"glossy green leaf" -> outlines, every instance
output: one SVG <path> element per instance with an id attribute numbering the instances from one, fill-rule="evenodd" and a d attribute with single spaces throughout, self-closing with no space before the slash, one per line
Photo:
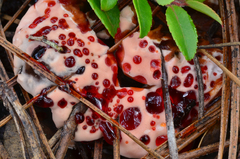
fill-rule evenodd
<path id="1" fill-rule="evenodd" d="M 191 8 L 196 10 L 202 13 L 207 15 L 212 18 L 218 22 L 222 25 L 222 23 L 221 19 L 215 11 L 210 8 L 210 7 L 205 4 L 195 0 L 188 0 L 186 1 L 187 5 L 187 6 L 191 7 Z"/>
<path id="2" fill-rule="evenodd" d="M 196 52 L 197 46 L 197 34 L 196 27 L 195 27 L 191 18 L 186 11 L 182 8 L 178 6 L 173 5 L 169 7 L 168 7 L 166 11 L 166 18 L 169 29 L 176 43 L 180 50 L 188 61 L 192 59 L 193 59 L 194 56 Z"/>
<path id="3" fill-rule="evenodd" d="M 204 2 L 206 0 L 194 0 L 200 2 Z"/>
<path id="4" fill-rule="evenodd" d="M 117 32 L 118 27 L 119 29 L 120 16 L 120 12 L 117 5 L 113 6 L 115 7 L 108 11 L 102 11 L 100 7 L 100 0 L 88 0 L 88 1 L 95 13 L 99 18 L 107 29 L 111 36 L 114 37 Z"/>
<path id="5" fill-rule="evenodd" d="M 111 9 L 116 5 L 118 0 L 101 0 L 101 10 L 106 11 L 110 10 Z"/>
<path id="6" fill-rule="evenodd" d="M 149 5 L 147 0 L 133 0 L 134 7 L 136 11 L 138 19 L 138 21 L 140 29 L 140 38 L 142 38 L 147 35 L 150 30 L 152 23 L 152 13 L 150 5 Z"/>
<path id="7" fill-rule="evenodd" d="M 167 5 L 173 2 L 175 0 L 156 0 L 158 4 L 163 6 L 166 5 Z"/>

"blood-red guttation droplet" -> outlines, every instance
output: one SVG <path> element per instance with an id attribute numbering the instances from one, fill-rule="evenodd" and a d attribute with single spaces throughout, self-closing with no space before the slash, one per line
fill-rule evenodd
<path id="1" fill-rule="evenodd" d="M 88 39 L 89 41 L 94 42 L 95 40 L 95 38 L 93 36 L 89 36 Z"/>
<path id="2" fill-rule="evenodd" d="M 34 28 L 40 23 L 47 19 L 48 15 L 43 15 L 45 16 L 37 17 L 29 26 L 29 28 L 32 29 Z"/>
<path id="3" fill-rule="evenodd" d="M 198 85 L 194 85 L 194 89 L 198 89 Z"/>
<path id="4" fill-rule="evenodd" d="M 132 97 L 128 97 L 127 100 L 130 104 L 131 103 L 134 101 L 134 98 Z"/>
<path id="5" fill-rule="evenodd" d="M 155 121 L 151 121 L 150 124 L 151 126 L 155 126 L 156 122 Z"/>
<path id="6" fill-rule="evenodd" d="M 208 92 L 209 93 L 205 93 L 204 96 L 204 101 L 206 101 L 210 99 L 210 93 Z"/>
<path id="7" fill-rule="evenodd" d="M 121 88 L 123 89 L 118 90 L 117 94 L 118 98 L 122 99 L 123 98 L 127 95 L 127 89 L 125 88 Z"/>
<path id="8" fill-rule="evenodd" d="M 186 87 L 189 87 L 193 84 L 194 78 L 192 74 L 188 74 L 184 81 L 183 85 Z"/>
<path id="9" fill-rule="evenodd" d="M 60 19 L 58 23 L 58 25 L 61 29 L 65 29 L 69 28 L 69 25 L 67 23 L 65 19 Z"/>
<path id="10" fill-rule="evenodd" d="M 89 49 L 85 48 L 84 47 L 82 51 L 84 55 L 88 56 L 89 54 Z"/>
<path id="11" fill-rule="evenodd" d="M 48 3 L 48 7 L 52 7 L 56 5 L 56 2 L 55 1 L 51 1 L 49 2 Z"/>
<path id="12" fill-rule="evenodd" d="M 87 129 L 87 125 L 85 125 L 82 127 L 84 131 L 85 130 Z"/>
<path id="13" fill-rule="evenodd" d="M 206 65 L 202 67 L 201 68 L 202 73 L 206 73 L 206 72 L 208 68 Z"/>
<path id="14" fill-rule="evenodd" d="M 133 93 L 133 89 L 132 91 L 131 89 L 127 91 L 128 96 L 129 95 L 133 95 L 134 91 Z"/>
<path id="15" fill-rule="evenodd" d="M 174 76 L 171 80 L 170 82 L 170 86 L 175 89 L 178 88 L 181 84 L 181 80 L 178 76 Z"/>
<path id="16" fill-rule="evenodd" d="M 83 40 L 79 39 L 77 39 L 78 46 L 83 47 L 85 44 Z"/>
<path id="17" fill-rule="evenodd" d="M 77 57 L 82 57 L 83 55 L 80 50 L 81 49 L 74 49 L 73 51 L 74 55 L 79 56 Z"/>
<path id="18" fill-rule="evenodd" d="M 57 17 L 53 17 L 50 19 L 51 23 L 53 23 L 57 22 L 58 18 Z"/>
<path id="19" fill-rule="evenodd" d="M 48 7 L 45 11 L 45 16 L 49 17 L 49 14 L 51 11 L 50 7 L 49 9 Z"/>
<path id="20" fill-rule="evenodd" d="M 213 87 L 215 86 L 215 81 L 211 81 L 210 86 Z"/>
<path id="21" fill-rule="evenodd" d="M 79 112 L 80 113 L 76 113 L 75 116 L 75 120 L 76 124 L 81 124 L 84 120 L 85 118 L 83 114 Z"/>
<path id="22" fill-rule="evenodd" d="M 67 43 L 69 46 L 73 46 L 74 44 L 75 43 L 73 38 L 69 38 L 67 41 Z"/>
<path id="23" fill-rule="evenodd" d="M 162 136 L 158 136 L 156 139 L 156 146 L 159 146 L 163 143 L 168 139 L 166 135 L 160 135 Z"/>
<path id="24" fill-rule="evenodd" d="M 66 35 L 62 34 L 60 34 L 59 37 L 60 40 L 65 40 L 66 39 Z"/>
<path id="25" fill-rule="evenodd" d="M 144 135 L 140 137 L 140 140 L 146 145 L 148 145 L 150 142 L 150 137 L 148 135 Z"/>
<path id="26" fill-rule="evenodd" d="M 46 26 L 42 28 L 34 34 L 32 35 L 35 36 L 41 36 L 49 34 L 52 29 L 50 26 Z"/>
<path id="27" fill-rule="evenodd" d="M 187 62 L 190 63 L 188 64 L 194 65 L 194 63 L 193 59 Z"/>
<path id="28" fill-rule="evenodd" d="M 99 128 L 102 133 L 105 140 L 108 144 L 113 145 L 113 141 L 116 137 L 115 133 L 113 129 L 113 128 L 109 122 L 107 122 L 101 121 L 99 125 Z"/>
<path id="29" fill-rule="evenodd" d="M 139 44 L 139 45 L 141 48 L 145 48 L 148 44 L 147 40 L 141 40 Z"/>
<path id="30" fill-rule="evenodd" d="M 110 81 L 108 79 L 104 79 L 103 84 L 104 87 L 108 88 L 110 85 Z"/>
<path id="31" fill-rule="evenodd" d="M 137 107 L 131 107 L 123 111 L 121 115 L 120 116 L 120 124 L 125 128 L 128 130 L 132 130 L 136 128 L 140 125 L 142 119 L 142 115 L 140 109 Z"/>
<path id="32" fill-rule="evenodd" d="M 68 17 L 69 15 L 68 14 L 64 14 L 63 17 Z"/>
<path id="33" fill-rule="evenodd" d="M 156 49 L 155 46 L 151 45 L 152 46 L 148 46 L 150 47 L 148 48 L 151 53 L 154 53 Z"/>
<path id="34" fill-rule="evenodd" d="M 179 70 L 178 66 L 173 66 L 172 70 L 176 75 L 179 71 Z"/>
<path id="35" fill-rule="evenodd" d="M 146 78 L 142 77 L 144 76 L 139 75 L 134 77 L 133 78 L 133 79 L 143 84 L 147 84 L 147 82 Z"/>
<path id="36" fill-rule="evenodd" d="M 191 69 L 190 66 L 185 66 L 181 68 L 181 73 L 186 73 Z"/>
<path id="37" fill-rule="evenodd" d="M 161 74 L 160 70 L 155 70 L 153 73 L 153 78 L 157 80 L 160 79 L 161 75 Z"/>
<path id="38" fill-rule="evenodd" d="M 117 114 L 120 114 L 121 113 L 123 109 L 123 105 L 121 104 L 119 105 L 113 109 Z"/>
<path id="39" fill-rule="evenodd" d="M 73 32 L 71 32 L 67 35 L 71 38 L 75 38 L 76 34 Z"/>
<path id="40" fill-rule="evenodd" d="M 89 58 L 88 60 L 87 58 L 85 61 L 86 64 L 89 64 L 90 62 Z"/>
<path id="41" fill-rule="evenodd" d="M 215 72 L 212 73 L 214 74 L 212 75 L 217 76 L 217 73 Z"/>
<path id="42" fill-rule="evenodd" d="M 142 60 L 141 56 L 137 55 L 136 54 L 133 58 L 133 62 L 136 64 L 140 64 L 142 61 Z"/>
<path id="43" fill-rule="evenodd" d="M 65 66 L 68 67 L 72 67 L 76 64 L 74 63 L 76 62 L 74 57 L 73 56 L 69 56 L 71 57 L 66 58 L 65 62 Z"/>
<path id="44" fill-rule="evenodd" d="M 95 69 L 99 68 L 98 67 L 98 64 L 94 62 L 90 65 Z"/>
<path id="45" fill-rule="evenodd" d="M 151 114 L 157 114 L 161 113 L 164 109 L 163 99 L 160 93 L 154 92 L 149 92 L 146 97 L 145 103 L 147 111 Z"/>
<path id="46" fill-rule="evenodd" d="M 106 101 L 110 101 L 117 93 L 117 92 L 114 86 L 112 84 L 109 88 L 105 88 L 102 93 L 102 94 Z"/>
<path id="47" fill-rule="evenodd" d="M 54 25 L 50 28 L 53 30 L 57 30 L 58 28 L 58 26 L 56 25 Z"/>
<path id="48" fill-rule="evenodd" d="M 40 45 L 36 47 L 33 51 L 31 55 L 35 60 L 39 60 L 44 54 L 46 52 L 46 48 L 47 47 L 43 46 Z"/>
<path id="49" fill-rule="evenodd" d="M 46 108 L 52 107 L 54 104 L 53 100 L 51 98 L 47 97 L 47 90 L 50 88 L 46 88 L 42 90 L 39 97 L 38 96 L 37 100 L 33 103 L 41 107 Z"/>
<path id="50" fill-rule="evenodd" d="M 85 66 L 83 66 L 79 68 L 76 72 L 76 74 L 83 74 L 85 70 Z"/>
<path id="51" fill-rule="evenodd" d="M 59 107 L 64 108 L 66 107 L 68 102 L 63 98 L 62 99 L 57 102 L 59 103 L 57 103 Z"/>
<path id="52" fill-rule="evenodd" d="M 92 79 L 95 80 L 99 79 L 98 78 L 98 74 L 97 73 L 93 73 L 92 75 Z"/>
<path id="53" fill-rule="evenodd" d="M 156 59 L 155 59 L 150 62 L 150 66 L 153 68 L 159 68 L 160 66 L 160 61 Z"/>
<path id="54" fill-rule="evenodd" d="M 124 63 L 122 66 L 124 72 L 129 72 L 131 69 L 131 65 L 128 63 Z"/>
<path id="55" fill-rule="evenodd" d="M 94 125 L 95 121 L 96 120 L 93 120 L 90 116 L 86 116 L 86 121 L 87 125 L 92 126 Z"/>

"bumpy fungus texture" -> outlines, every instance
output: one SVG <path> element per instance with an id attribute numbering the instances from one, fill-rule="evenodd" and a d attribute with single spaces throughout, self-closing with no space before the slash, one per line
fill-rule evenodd
<path id="1" fill-rule="evenodd" d="M 166 123 L 161 84 L 161 65 L 160 54 L 164 54 L 169 81 L 168 81 L 173 111 L 173 115 L 175 119 L 177 127 L 183 127 L 190 123 L 193 118 L 197 116 L 198 94 L 198 88 L 195 69 L 192 61 L 186 61 L 181 53 L 176 53 L 176 46 L 172 45 L 172 39 L 164 36 L 153 39 L 153 36 L 147 36 L 140 40 L 138 31 L 124 40 L 117 52 L 117 61 L 112 54 L 107 54 L 108 46 L 102 44 L 96 35 L 90 28 L 84 14 L 78 10 L 70 3 L 64 1 L 44 0 L 39 0 L 35 5 L 31 7 L 21 21 L 14 36 L 13 43 L 28 54 L 43 64 L 58 76 L 65 77 L 71 74 L 75 73 L 70 80 L 74 81 L 73 87 L 82 95 L 96 106 L 114 119 L 119 118 L 119 123 L 152 149 L 156 148 L 167 139 Z M 18 81 L 24 89 L 33 95 L 42 94 L 36 102 L 39 106 L 51 108 L 53 119 L 57 127 L 61 127 L 67 119 L 72 109 L 73 105 L 78 102 L 75 98 L 69 95 L 65 92 L 57 89 L 46 95 L 46 91 L 53 83 L 34 70 L 18 58 L 14 57 L 15 73 L 18 74 Z M 112 144 L 115 134 L 111 124 L 89 108 L 84 114 L 78 113 L 76 116 L 77 129 L 75 136 L 75 141 L 90 141 L 98 139 L 103 136 L 108 143 Z M 205 100 L 205 104 L 209 102 L 221 88 L 222 78 L 222 71 L 204 55 L 199 53 L 205 89 L 204 94 Z M 121 132 L 121 143 L 120 151 L 121 155 L 128 157 L 141 157 L 147 153 L 126 135 Z M 144 88 L 119 87 L 117 78 L 118 66 L 120 66 L 125 74 L 137 81 L 152 86 L 148 89 Z M 134 27 L 135 25 L 131 20 L 134 14 L 130 7 L 126 7 L 121 14 L 121 22 L 118 34 L 118 38 L 125 31 Z M 64 51 L 59 52 L 43 43 L 27 39 L 30 35 L 37 36 L 44 36 L 49 40 L 63 47 Z M 210 55 L 211 54 L 222 62 L 222 55 L 220 50 L 209 50 Z M 188 107 L 193 107 L 189 113 L 185 114 Z"/>

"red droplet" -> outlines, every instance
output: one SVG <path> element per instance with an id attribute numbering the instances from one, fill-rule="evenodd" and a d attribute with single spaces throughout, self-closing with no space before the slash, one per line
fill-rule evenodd
<path id="1" fill-rule="evenodd" d="M 75 105 L 77 103 L 73 102 L 70 102 L 71 105 Z"/>
<path id="2" fill-rule="evenodd" d="M 185 66 L 181 68 L 181 73 L 186 73 L 191 69 L 190 66 Z"/>
<path id="3" fill-rule="evenodd" d="M 145 48 L 148 44 L 147 40 L 141 40 L 139 44 L 139 45 L 141 48 Z"/>
<path id="4" fill-rule="evenodd" d="M 29 25 L 29 28 L 33 29 L 34 28 L 40 23 L 45 20 L 46 20 L 47 17 L 45 16 L 41 16 L 43 17 L 38 17 L 32 22 L 33 23 Z"/>
<path id="5" fill-rule="evenodd" d="M 150 142 L 150 137 L 148 135 L 145 135 L 141 136 L 140 140 L 146 145 L 148 145 Z"/>
<path id="6" fill-rule="evenodd" d="M 198 89 L 198 85 L 195 85 L 194 88 L 197 89 Z"/>
<path id="7" fill-rule="evenodd" d="M 125 63 L 121 66 L 123 67 L 123 71 L 126 72 L 130 72 L 131 69 L 131 65 L 129 63 Z"/>
<path id="8" fill-rule="evenodd" d="M 96 120 L 93 120 L 90 116 L 86 116 L 86 121 L 87 125 L 92 126 L 94 125 L 95 121 Z"/>
<path id="9" fill-rule="evenodd" d="M 130 103 L 132 103 L 134 100 L 134 98 L 132 97 L 128 97 L 127 101 Z"/>
<path id="10" fill-rule="evenodd" d="M 91 131 L 90 129 L 90 133 L 95 133 L 97 130 L 94 125 L 93 127 L 92 125 Z"/>
<path id="11" fill-rule="evenodd" d="M 155 59 L 150 62 L 150 66 L 153 68 L 159 68 L 160 66 L 160 61 L 156 59 Z"/>
<path id="12" fill-rule="evenodd" d="M 62 15 L 65 17 L 66 17 L 70 16 L 67 14 Z"/>
<path id="13" fill-rule="evenodd" d="M 136 128 L 140 125 L 142 117 L 140 109 L 137 107 L 131 107 L 123 111 L 121 115 L 120 116 L 120 124 L 125 128 L 128 130 L 132 130 Z"/>
<path id="14" fill-rule="evenodd" d="M 59 37 L 60 40 L 65 40 L 66 39 L 66 35 L 62 34 L 60 34 Z"/>
<path id="15" fill-rule="evenodd" d="M 123 109 L 123 105 L 121 104 L 119 105 L 113 109 L 116 113 L 120 114 L 121 113 Z"/>
<path id="16" fill-rule="evenodd" d="M 183 85 L 186 87 L 189 87 L 193 84 L 194 78 L 192 74 L 188 74 L 184 81 Z"/>
<path id="17" fill-rule="evenodd" d="M 65 62 L 65 66 L 68 67 L 73 67 L 75 64 L 75 58 L 73 56 L 69 56 L 71 57 L 66 58 Z"/>
<path id="18" fill-rule="evenodd" d="M 83 55 L 80 50 L 81 49 L 74 49 L 73 51 L 74 55 L 79 56 L 77 57 L 82 57 Z"/>
<path id="19" fill-rule="evenodd" d="M 157 80 L 161 77 L 161 73 L 160 70 L 155 70 L 153 74 L 153 78 Z"/>
<path id="20" fill-rule="evenodd" d="M 131 89 L 127 91 L 128 96 L 129 95 L 133 95 L 134 91 L 133 93 L 133 89 L 132 91 Z"/>
<path id="21" fill-rule="evenodd" d="M 81 113 L 76 113 L 75 118 L 76 125 L 77 124 L 81 124 L 84 120 L 85 118 L 83 114 Z"/>
<path id="22" fill-rule="evenodd" d="M 98 68 L 98 64 L 93 62 L 91 65 L 94 69 L 97 69 Z"/>
<path id="23" fill-rule="evenodd" d="M 86 64 L 89 64 L 90 62 L 89 58 L 88 60 L 87 58 L 85 61 Z"/>
<path id="24" fill-rule="evenodd" d="M 165 135 L 160 135 L 162 136 L 158 136 L 156 139 L 156 146 L 159 146 L 167 140 L 167 136 Z"/>
<path id="25" fill-rule="evenodd" d="M 187 62 L 190 63 L 188 64 L 194 65 L 194 63 L 193 59 Z"/>
<path id="26" fill-rule="evenodd" d="M 100 129 L 106 142 L 111 145 L 113 145 L 113 141 L 116 137 L 115 133 L 113 129 L 113 128 L 109 122 L 105 122 L 101 121 L 99 125 L 99 129 Z"/>
<path id="27" fill-rule="evenodd" d="M 71 32 L 67 35 L 71 38 L 75 38 L 76 34 L 75 36 L 75 33 Z"/>
<path id="28" fill-rule="evenodd" d="M 82 52 L 83 52 L 84 55 L 88 56 L 89 54 L 89 50 L 87 48 L 83 48 Z"/>
<path id="29" fill-rule="evenodd" d="M 206 72 L 208 68 L 206 65 L 202 67 L 201 68 L 202 73 L 206 73 Z"/>
<path id="30" fill-rule="evenodd" d="M 179 71 L 179 70 L 178 66 L 173 66 L 172 70 L 176 75 Z"/>
<path id="31" fill-rule="evenodd" d="M 97 73 L 93 73 L 92 75 L 92 79 L 95 80 L 99 79 L 98 78 L 98 74 Z"/>
<path id="32" fill-rule="evenodd" d="M 104 79 L 103 84 L 104 87 L 108 88 L 110 85 L 110 81 L 108 79 Z"/>
<path id="33" fill-rule="evenodd" d="M 210 99 L 210 93 L 208 92 L 209 93 L 205 93 L 204 96 L 204 101 L 206 101 Z"/>
<path id="34" fill-rule="evenodd" d="M 133 78 L 133 79 L 141 83 L 146 84 L 147 84 L 147 81 L 143 76 L 139 75 L 134 77 Z"/>
<path id="35" fill-rule="evenodd" d="M 53 23 L 57 22 L 58 18 L 57 17 L 53 17 L 50 19 L 51 23 Z"/>
<path id="36" fill-rule="evenodd" d="M 74 44 L 74 39 L 73 38 L 69 38 L 67 41 L 67 43 L 69 46 L 73 46 Z"/>
<path id="37" fill-rule="evenodd" d="M 92 36 L 90 36 L 88 37 L 89 41 L 94 42 L 95 40 L 96 39 Z"/>
<path id="38" fill-rule="evenodd" d="M 77 39 L 78 46 L 83 47 L 85 44 L 83 40 L 79 39 Z"/>
<path id="39" fill-rule="evenodd" d="M 181 80 L 178 76 L 174 76 L 171 80 L 170 82 L 170 86 L 175 89 L 178 88 L 181 84 Z"/>
<path id="40" fill-rule="evenodd" d="M 66 45 L 66 41 L 62 41 L 61 43 L 62 45 Z"/>
<path id="41" fill-rule="evenodd" d="M 48 7 L 52 7 L 56 5 L 56 2 L 55 1 L 51 1 L 49 2 L 48 3 Z"/>
<path id="42" fill-rule="evenodd" d="M 137 55 L 133 57 L 133 61 L 135 64 L 139 64 L 143 61 L 142 60 L 141 56 Z"/>
<path id="43" fill-rule="evenodd" d="M 61 29 L 65 29 L 69 28 L 69 25 L 67 23 L 65 19 L 60 19 L 58 23 L 58 25 Z"/>
<path id="44" fill-rule="evenodd" d="M 51 30 L 57 30 L 58 28 L 58 26 L 57 25 L 53 25 L 51 28 L 53 29 Z"/>
<path id="45" fill-rule="evenodd" d="M 127 95 L 127 89 L 125 88 L 118 90 L 117 94 L 118 98 L 122 99 L 123 98 Z"/>
<path id="46" fill-rule="evenodd" d="M 207 88 L 206 84 L 204 84 L 204 90 L 208 89 Z"/>
<path id="47" fill-rule="evenodd" d="M 58 101 L 58 106 L 62 108 L 65 108 L 67 106 L 67 102 L 63 97 L 62 99 Z"/>
<path id="48" fill-rule="evenodd" d="M 148 48 L 150 52 L 154 53 L 156 49 L 155 46 L 151 45 L 152 46 L 148 46 L 150 47 Z"/>
<path id="49" fill-rule="evenodd" d="M 50 16 L 48 15 L 51 11 L 50 7 L 49 9 L 48 7 L 45 11 L 45 16 L 48 17 Z"/>
<path id="50" fill-rule="evenodd" d="M 87 125 L 85 125 L 82 127 L 84 131 L 85 130 L 87 129 Z"/>
<path id="51" fill-rule="evenodd" d="M 151 121 L 150 124 L 151 126 L 155 126 L 156 122 L 155 121 Z"/>
<path id="52" fill-rule="evenodd" d="M 52 29 L 50 26 L 46 26 L 42 28 L 34 34 L 32 35 L 35 36 L 40 36 L 49 34 Z"/>
<path id="53" fill-rule="evenodd" d="M 217 76 L 217 73 L 215 72 L 212 73 L 214 74 L 212 75 Z"/>
<path id="54" fill-rule="evenodd" d="M 147 94 L 145 102 L 146 107 L 147 111 L 151 114 L 157 114 L 161 113 L 164 109 L 164 106 L 162 96 L 161 97 L 158 93 L 154 92 L 151 92 Z"/>

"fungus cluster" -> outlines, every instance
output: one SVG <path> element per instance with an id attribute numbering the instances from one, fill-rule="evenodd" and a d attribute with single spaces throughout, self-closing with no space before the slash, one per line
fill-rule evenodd
<path id="1" fill-rule="evenodd" d="M 71 75 L 74 89 L 97 107 L 114 119 L 118 118 L 120 124 L 143 142 L 151 148 L 155 148 L 167 140 L 167 133 L 161 83 L 161 53 L 165 58 L 168 77 L 169 91 L 171 99 L 175 124 L 176 127 L 183 127 L 190 123 L 197 115 L 198 99 L 198 87 L 196 73 L 194 66 L 193 61 L 186 61 L 182 54 L 177 50 L 171 38 L 163 36 L 155 39 L 150 35 L 140 39 L 138 31 L 125 39 L 124 39 L 115 56 L 107 52 L 109 47 L 102 42 L 90 28 L 84 13 L 74 7 L 72 3 L 63 1 L 51 0 L 39 0 L 35 5 L 31 7 L 21 21 L 14 36 L 13 43 L 25 52 L 41 63 L 58 76 L 64 78 Z M 34 96 L 40 93 L 40 97 L 35 103 L 42 107 L 51 108 L 53 120 L 57 127 L 61 127 L 67 119 L 73 107 L 78 101 L 73 97 L 58 88 L 48 94 L 44 93 L 53 83 L 18 58 L 18 57 L 14 57 L 15 73 L 18 74 L 18 81 L 24 89 Z M 111 144 L 115 136 L 112 125 L 98 114 L 90 109 L 88 109 L 85 114 L 77 113 L 75 118 L 78 125 L 75 135 L 75 141 L 90 141 L 98 139 L 103 136 L 106 141 Z M 221 87 L 222 79 L 222 71 L 210 60 L 200 52 L 198 53 L 201 69 L 203 74 L 204 90 L 204 101 L 206 105 L 217 93 Z M 126 135 L 121 132 L 121 144 L 120 151 L 121 155 L 128 157 L 142 157 L 146 152 Z M 122 69 L 125 75 L 141 83 L 150 86 L 147 88 L 123 87 L 119 86 L 118 75 L 118 66 Z M 29 39 L 30 36 L 39 37 L 43 37 L 61 47 L 63 51 L 59 51 L 45 43 Z M 222 54 L 220 50 L 212 49 L 207 51 L 222 63 Z M 127 18 L 126 14 L 123 13 L 121 24 L 122 28 L 126 26 L 123 21 L 131 23 Z M 125 12 L 132 14 L 130 6 Z M 190 112 L 185 112 L 189 107 L 193 107 Z M 131 28 L 135 24 L 129 24 Z"/>

